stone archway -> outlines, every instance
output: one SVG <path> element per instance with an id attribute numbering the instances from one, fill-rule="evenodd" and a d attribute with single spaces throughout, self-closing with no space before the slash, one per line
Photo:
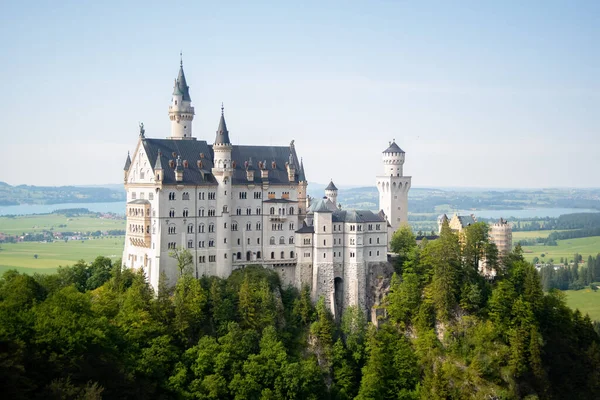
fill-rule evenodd
<path id="1" fill-rule="evenodd" d="M 334 280 L 334 313 L 336 320 L 341 320 L 344 304 L 344 300 L 343 279 L 340 277 L 336 277 Z"/>

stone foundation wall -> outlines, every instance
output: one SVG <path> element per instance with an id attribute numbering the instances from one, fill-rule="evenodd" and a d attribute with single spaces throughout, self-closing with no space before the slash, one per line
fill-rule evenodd
<path id="1" fill-rule="evenodd" d="M 371 322 L 375 322 L 378 310 L 376 310 L 377 306 L 381 304 L 385 296 L 389 291 L 392 276 L 394 272 L 393 264 L 389 262 L 379 262 L 375 263 L 367 263 L 365 302 L 365 306 L 364 308 L 367 313 L 367 318 L 371 317 Z"/>

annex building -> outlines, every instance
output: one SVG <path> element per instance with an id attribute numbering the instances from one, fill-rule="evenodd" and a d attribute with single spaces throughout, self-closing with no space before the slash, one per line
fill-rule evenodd
<path id="1" fill-rule="evenodd" d="M 259 264 L 277 271 L 284 285 L 310 286 L 314 301 L 322 295 L 335 315 L 348 305 L 366 306 L 368 274 L 371 268 L 387 261 L 388 244 L 394 230 L 407 221 L 407 200 L 412 178 L 403 175 L 404 153 L 395 142 L 390 142 L 382 157 L 383 174 L 376 177 L 380 204 L 378 214 L 368 210 L 342 210 L 337 203 L 337 189 L 331 181 L 322 198 L 311 199 L 307 194 L 307 181 L 302 160 L 297 154 L 293 140 L 286 146 L 243 145 L 232 142 L 222 106 L 217 130 L 212 143 L 192 135 L 194 113 L 189 88 L 181 63 L 168 111 L 172 131 L 167 138 L 147 138 L 142 124 L 136 148 L 127 158 L 124 169 L 124 182 L 127 195 L 127 220 L 125 245 L 122 261 L 127 268 L 142 269 L 155 290 L 162 274 L 173 284 L 180 274 L 176 259 L 169 255 L 173 250 L 185 248 L 193 255 L 192 273 L 197 277 L 204 275 L 229 276 L 233 270 L 253 264 Z"/>

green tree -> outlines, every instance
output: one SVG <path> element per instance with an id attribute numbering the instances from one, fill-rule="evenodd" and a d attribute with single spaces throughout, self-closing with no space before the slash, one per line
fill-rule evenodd
<path id="1" fill-rule="evenodd" d="M 169 252 L 169 256 L 173 258 L 177 261 L 177 268 L 178 266 L 180 277 L 187 273 L 191 273 L 190 269 L 193 264 L 193 256 L 189 250 L 185 248 L 182 247 L 174 249 Z"/>

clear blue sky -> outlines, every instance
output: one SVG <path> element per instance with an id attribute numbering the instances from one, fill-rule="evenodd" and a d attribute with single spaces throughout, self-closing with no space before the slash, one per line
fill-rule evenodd
<path id="1" fill-rule="evenodd" d="M 194 135 L 212 143 L 223 100 L 233 143 L 286 145 L 294 138 L 310 181 L 325 182 L 332 176 L 338 185 L 371 185 L 381 170 L 380 155 L 393 137 L 406 152 L 405 173 L 413 176 L 413 186 L 547 187 L 552 186 L 600 186 L 600 1 L 428 1 L 210 2 L 157 1 L 129 2 L 36 2 L 29 4 L 5 1 L 0 4 L 0 133 L 0 180 L 13 184 L 54 185 L 120 183 L 126 154 L 136 146 L 139 120 L 145 123 L 147 137 L 169 136 L 168 106 L 179 63 L 179 51 L 183 49 L 185 70 L 195 110 Z"/>

